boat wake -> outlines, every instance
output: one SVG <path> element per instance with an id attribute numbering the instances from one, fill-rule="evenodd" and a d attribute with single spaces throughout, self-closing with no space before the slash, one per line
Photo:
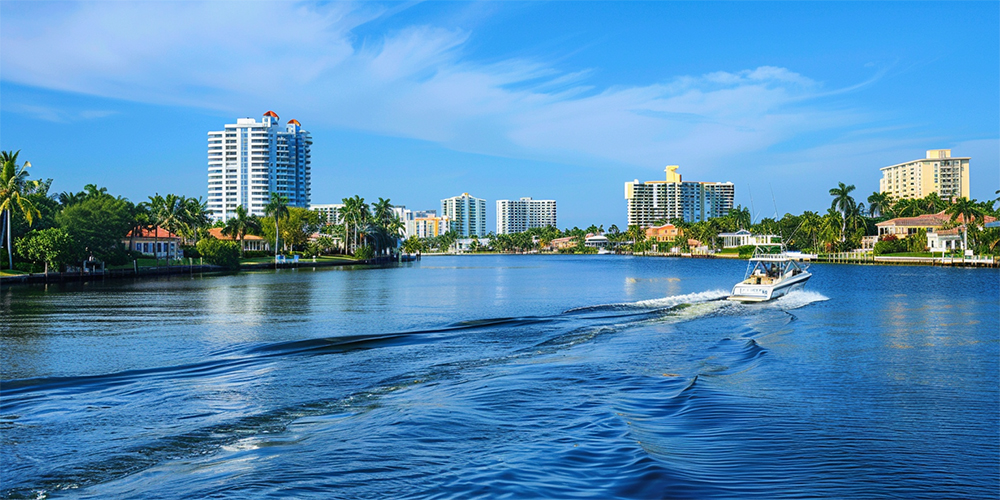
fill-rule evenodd
<path id="1" fill-rule="evenodd" d="M 692 293 L 645 300 L 633 302 L 605 304 L 601 305 L 587 306 L 575 308 L 564 311 L 564 314 L 568 314 L 603 311 L 620 311 L 640 309 L 651 310 L 672 308 L 684 304 L 693 304 L 723 299 L 729 295 L 727 291 L 719 289 L 710 291 Z"/>

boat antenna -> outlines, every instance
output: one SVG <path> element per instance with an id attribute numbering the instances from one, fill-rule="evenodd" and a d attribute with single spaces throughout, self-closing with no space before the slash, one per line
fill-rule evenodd
<path id="1" fill-rule="evenodd" d="M 785 243 L 785 239 L 783 235 L 783 231 L 781 225 L 778 221 L 779 221 L 777 208 L 772 186 L 769 181 L 769 188 L 772 198 L 772 202 L 774 207 L 775 223 L 778 227 L 779 237 L 781 238 L 780 243 L 782 251 L 784 251 Z"/>
<path id="2" fill-rule="evenodd" d="M 751 221 L 751 225 L 753 225 L 756 214 L 754 207 L 754 204 L 752 194 L 749 183 L 748 184 L 748 193 L 750 197 L 751 207 L 751 211 L 754 215 Z"/>

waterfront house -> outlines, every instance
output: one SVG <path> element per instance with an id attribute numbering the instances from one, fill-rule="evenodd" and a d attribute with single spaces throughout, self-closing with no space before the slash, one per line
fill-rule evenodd
<path id="1" fill-rule="evenodd" d="M 591 233 L 586 235 L 585 242 L 585 246 L 593 248 L 607 248 L 610 243 L 607 237 L 603 235 L 599 234 L 596 235 Z"/>
<path id="2" fill-rule="evenodd" d="M 182 238 L 158 226 L 152 229 L 143 228 L 133 234 L 131 230 L 122 241 L 127 246 L 131 245 L 130 249 L 157 258 L 166 258 L 171 255 L 179 258 L 183 258 L 183 252 L 179 248 Z"/>
<path id="3" fill-rule="evenodd" d="M 556 238 L 550 241 L 549 248 L 554 251 L 571 248 L 575 246 L 574 239 L 573 237 L 564 237 L 562 238 Z"/>
<path id="4" fill-rule="evenodd" d="M 927 246 L 930 252 L 947 252 L 964 249 L 963 239 L 958 227 L 955 228 L 939 230 L 927 233 Z"/>
<path id="5" fill-rule="evenodd" d="M 766 245 L 781 241 L 779 236 L 773 235 L 754 235 L 749 231 L 744 228 L 732 233 L 721 233 L 717 236 L 722 239 L 723 243 L 722 248 L 737 248 L 741 246 L 754 245 Z"/>
<path id="6" fill-rule="evenodd" d="M 927 247 L 933 252 L 948 251 L 958 249 L 964 250 L 964 242 L 959 228 L 941 229 L 951 221 L 951 216 L 943 211 L 933 214 L 926 214 L 914 217 L 904 217 L 891 219 L 877 224 L 879 240 L 890 234 L 899 238 L 904 238 L 922 229 L 926 231 L 928 240 Z M 978 221 L 987 224 L 994 223 L 997 219 L 991 216 L 985 216 L 983 220 Z M 953 223 L 960 225 L 965 222 L 964 217 L 960 215 Z"/>
<path id="7" fill-rule="evenodd" d="M 244 236 L 243 243 L 243 251 L 270 251 L 269 241 L 259 236 L 248 234 Z M 239 238 L 235 236 L 229 236 L 222 234 L 222 228 L 211 228 L 208 231 L 211 236 L 219 240 L 228 241 L 239 241 Z"/>
<path id="8" fill-rule="evenodd" d="M 646 238 L 652 240 L 659 242 L 666 242 L 673 241 L 678 237 L 683 235 L 683 230 L 671 224 L 663 224 L 665 225 L 650 227 L 645 230 Z"/>

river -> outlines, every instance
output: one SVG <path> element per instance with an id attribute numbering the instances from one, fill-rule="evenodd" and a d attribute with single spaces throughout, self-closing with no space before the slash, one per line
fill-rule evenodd
<path id="1" fill-rule="evenodd" d="M 479 256 L 430 257 L 398 267 L 305 269 L 98 283 L 4 287 L 0 294 L 0 495 L 4 498 L 664 498 L 997 498 L 1000 487 L 1000 274 L 997 270 L 816 264 L 807 288 L 766 304 L 743 305 L 720 300 L 744 272 L 745 261 L 607 256 Z"/>

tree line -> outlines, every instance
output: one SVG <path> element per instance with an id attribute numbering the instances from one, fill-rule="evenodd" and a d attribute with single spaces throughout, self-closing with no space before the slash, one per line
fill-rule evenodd
<path id="1" fill-rule="evenodd" d="M 135 203 L 94 184 L 87 184 L 81 192 L 50 193 L 52 179 L 32 180 L 29 175 L 32 164 L 19 161 L 19 152 L 3 151 L 0 156 L 0 243 L 6 254 L 2 268 L 13 269 L 18 261 L 30 270 L 37 264 L 47 270 L 91 260 L 119 266 L 145 256 L 133 250 L 136 236 L 145 232 L 156 240 L 167 235 L 155 230 L 161 228 L 182 238 L 186 256 L 205 256 L 210 262 L 237 267 L 247 235 L 257 235 L 273 243 L 271 255 L 281 252 L 300 252 L 306 255 L 318 255 L 346 251 L 362 258 L 391 253 L 396 247 L 403 223 L 394 215 L 389 199 L 381 199 L 369 206 L 361 197 L 346 198 L 339 214 L 345 225 L 329 225 L 315 211 L 289 206 L 287 197 L 273 193 L 261 217 L 249 213 L 245 207 L 237 205 L 233 218 L 212 223 L 206 201 L 201 199 L 172 194 L 150 196 L 146 201 Z M 215 241 L 208 231 L 213 227 L 222 228 L 221 234 L 236 241 Z M 164 257 L 167 265 L 176 260 L 178 248 Z M 159 253 L 153 252 L 159 266 Z M 324 233 L 313 239 L 316 232 Z"/>

